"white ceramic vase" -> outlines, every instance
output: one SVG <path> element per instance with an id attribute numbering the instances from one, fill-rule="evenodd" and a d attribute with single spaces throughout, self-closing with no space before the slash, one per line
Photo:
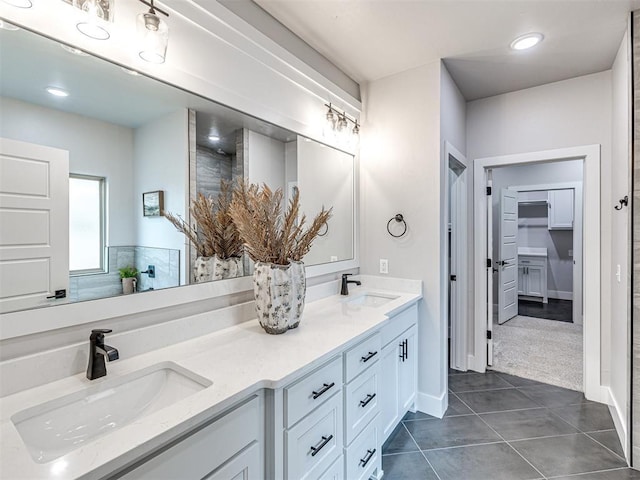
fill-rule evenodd
<path id="1" fill-rule="evenodd" d="M 125 278 L 120 279 L 122 280 L 123 294 L 130 294 L 134 293 L 136 289 L 137 279 L 134 277 L 129 277 Z"/>
<path id="2" fill-rule="evenodd" d="M 305 303 L 306 283 L 304 264 L 300 262 L 292 262 L 288 265 L 277 265 L 270 263 L 256 262 L 254 270 L 254 292 L 257 316 L 260 324 L 268 334 L 281 334 L 291 329 L 298 327 Z"/>
<path id="3" fill-rule="evenodd" d="M 194 277 L 196 283 L 209 282 L 207 281 L 226 279 L 240 277 L 244 275 L 244 271 L 242 257 L 233 257 L 225 259 L 220 259 L 215 255 L 212 257 L 197 257 L 194 266 Z"/>

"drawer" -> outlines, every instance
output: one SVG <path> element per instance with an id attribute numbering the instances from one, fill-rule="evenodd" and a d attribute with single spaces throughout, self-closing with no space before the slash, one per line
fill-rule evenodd
<path id="1" fill-rule="evenodd" d="M 346 450 L 345 459 L 345 477 L 349 480 L 367 480 L 373 473 L 376 469 L 381 470 L 381 440 L 379 431 L 378 418 L 375 418 Z"/>
<path id="2" fill-rule="evenodd" d="M 334 395 L 311 414 L 304 418 L 293 427 L 285 433 L 286 469 L 286 478 L 293 480 L 313 479 L 317 478 L 341 455 L 343 446 L 343 430 L 342 395 Z"/>
<path id="3" fill-rule="evenodd" d="M 319 478 L 319 480 L 343 480 L 344 476 L 344 468 L 343 461 L 344 457 L 341 455 Z"/>
<path id="4" fill-rule="evenodd" d="M 345 383 L 349 382 L 358 375 L 372 365 L 376 363 L 380 356 L 382 347 L 380 334 L 376 333 L 362 342 L 348 350 L 345 354 Z"/>
<path id="5" fill-rule="evenodd" d="M 414 305 L 392 317 L 381 329 L 382 343 L 383 347 L 387 345 L 392 341 L 417 322 L 417 305 Z"/>
<path id="6" fill-rule="evenodd" d="M 340 356 L 307 375 L 300 380 L 284 389 L 285 415 L 286 427 L 289 428 L 341 389 L 342 383 L 342 358 Z"/>
<path id="7" fill-rule="evenodd" d="M 547 261 L 547 257 L 531 256 L 526 256 L 518 255 L 518 261 L 519 265 L 534 266 L 546 266 Z"/>
<path id="8" fill-rule="evenodd" d="M 124 474 L 116 478 L 131 480 L 136 479 L 150 479 L 203 478 L 251 444 L 262 446 L 260 426 L 263 421 L 260 397 L 255 396 L 251 400 L 155 456 Z"/>
<path id="9" fill-rule="evenodd" d="M 377 363 L 368 370 L 345 387 L 345 442 L 348 446 L 377 414 L 379 410 L 379 391 L 380 363 Z"/>

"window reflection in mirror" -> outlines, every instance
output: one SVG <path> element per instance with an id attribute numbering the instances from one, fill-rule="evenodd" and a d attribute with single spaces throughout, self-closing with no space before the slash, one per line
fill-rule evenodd
<path id="1" fill-rule="evenodd" d="M 183 235 L 164 217 L 144 217 L 141 198 L 144 192 L 163 191 L 165 211 L 177 214 L 189 222 L 189 205 L 198 192 L 214 197 L 220 192 L 220 180 L 247 179 L 254 183 L 265 183 L 273 189 L 282 188 L 287 199 L 294 186 L 300 186 L 302 205 L 309 218 L 323 206 L 334 208 L 326 236 L 318 239 L 304 262 L 309 265 L 354 258 L 354 156 L 321 145 L 286 130 L 147 77 L 129 75 L 119 67 L 94 57 L 72 55 L 54 41 L 24 30 L 12 31 L 0 30 L 0 137 L 61 149 L 69 152 L 70 221 L 67 248 L 70 252 L 67 298 L 53 303 L 94 299 L 123 294 L 118 269 L 132 266 L 139 271 L 137 289 L 143 291 L 186 285 L 194 281 L 195 252 Z M 76 197 L 76 185 L 82 179 L 102 179 L 89 199 Z M 69 97 L 53 97 L 44 90 L 51 85 L 66 88 Z M 250 275 L 252 265 L 245 258 L 243 272 Z M 41 292 L 38 304 L 42 304 L 47 292 Z M 88 210 L 93 210 L 94 218 L 87 217 Z M 12 225 L 1 224 L 2 230 Z"/>

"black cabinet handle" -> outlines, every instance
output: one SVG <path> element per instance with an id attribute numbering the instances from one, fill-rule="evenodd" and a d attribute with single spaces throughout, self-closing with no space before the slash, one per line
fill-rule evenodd
<path id="1" fill-rule="evenodd" d="M 404 350 L 404 360 L 408 359 L 408 339 L 405 339 L 404 342 L 405 345 Z"/>
<path id="2" fill-rule="evenodd" d="M 401 349 L 401 351 L 399 357 L 404 363 L 405 360 L 405 350 L 406 346 L 404 341 L 402 341 L 399 345 Z"/>
<path id="3" fill-rule="evenodd" d="M 320 437 L 323 438 L 321 442 L 317 447 L 315 446 L 310 447 L 311 452 L 311 456 L 315 456 L 318 453 L 333 439 L 333 435 L 329 435 L 328 437 L 324 436 Z"/>
<path id="4" fill-rule="evenodd" d="M 367 455 L 362 459 L 360 461 L 360 465 L 363 467 L 365 467 L 374 455 L 376 451 L 375 447 L 373 450 L 368 449 L 367 451 Z"/>
<path id="5" fill-rule="evenodd" d="M 374 394 L 367 394 L 367 398 L 366 396 L 365 400 L 361 400 L 359 403 L 361 407 L 366 407 L 376 396 L 375 392 Z"/>
<path id="6" fill-rule="evenodd" d="M 315 400 L 316 399 L 325 393 L 330 389 L 335 386 L 335 382 L 329 383 L 331 384 L 324 383 L 322 388 L 318 391 L 312 391 L 313 396 L 311 397 Z"/>
<path id="7" fill-rule="evenodd" d="M 371 352 L 369 351 L 367 356 L 365 356 L 361 357 L 361 361 L 364 363 L 365 363 L 375 356 L 378 352 L 377 351 Z"/>

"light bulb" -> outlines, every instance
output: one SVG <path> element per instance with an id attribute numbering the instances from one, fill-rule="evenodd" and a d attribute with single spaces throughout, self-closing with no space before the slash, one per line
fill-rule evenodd
<path id="1" fill-rule="evenodd" d="M 540 33 L 530 33 L 518 37 L 511 42 L 510 47 L 514 50 L 525 50 L 533 47 L 540 43 L 545 37 Z"/>

